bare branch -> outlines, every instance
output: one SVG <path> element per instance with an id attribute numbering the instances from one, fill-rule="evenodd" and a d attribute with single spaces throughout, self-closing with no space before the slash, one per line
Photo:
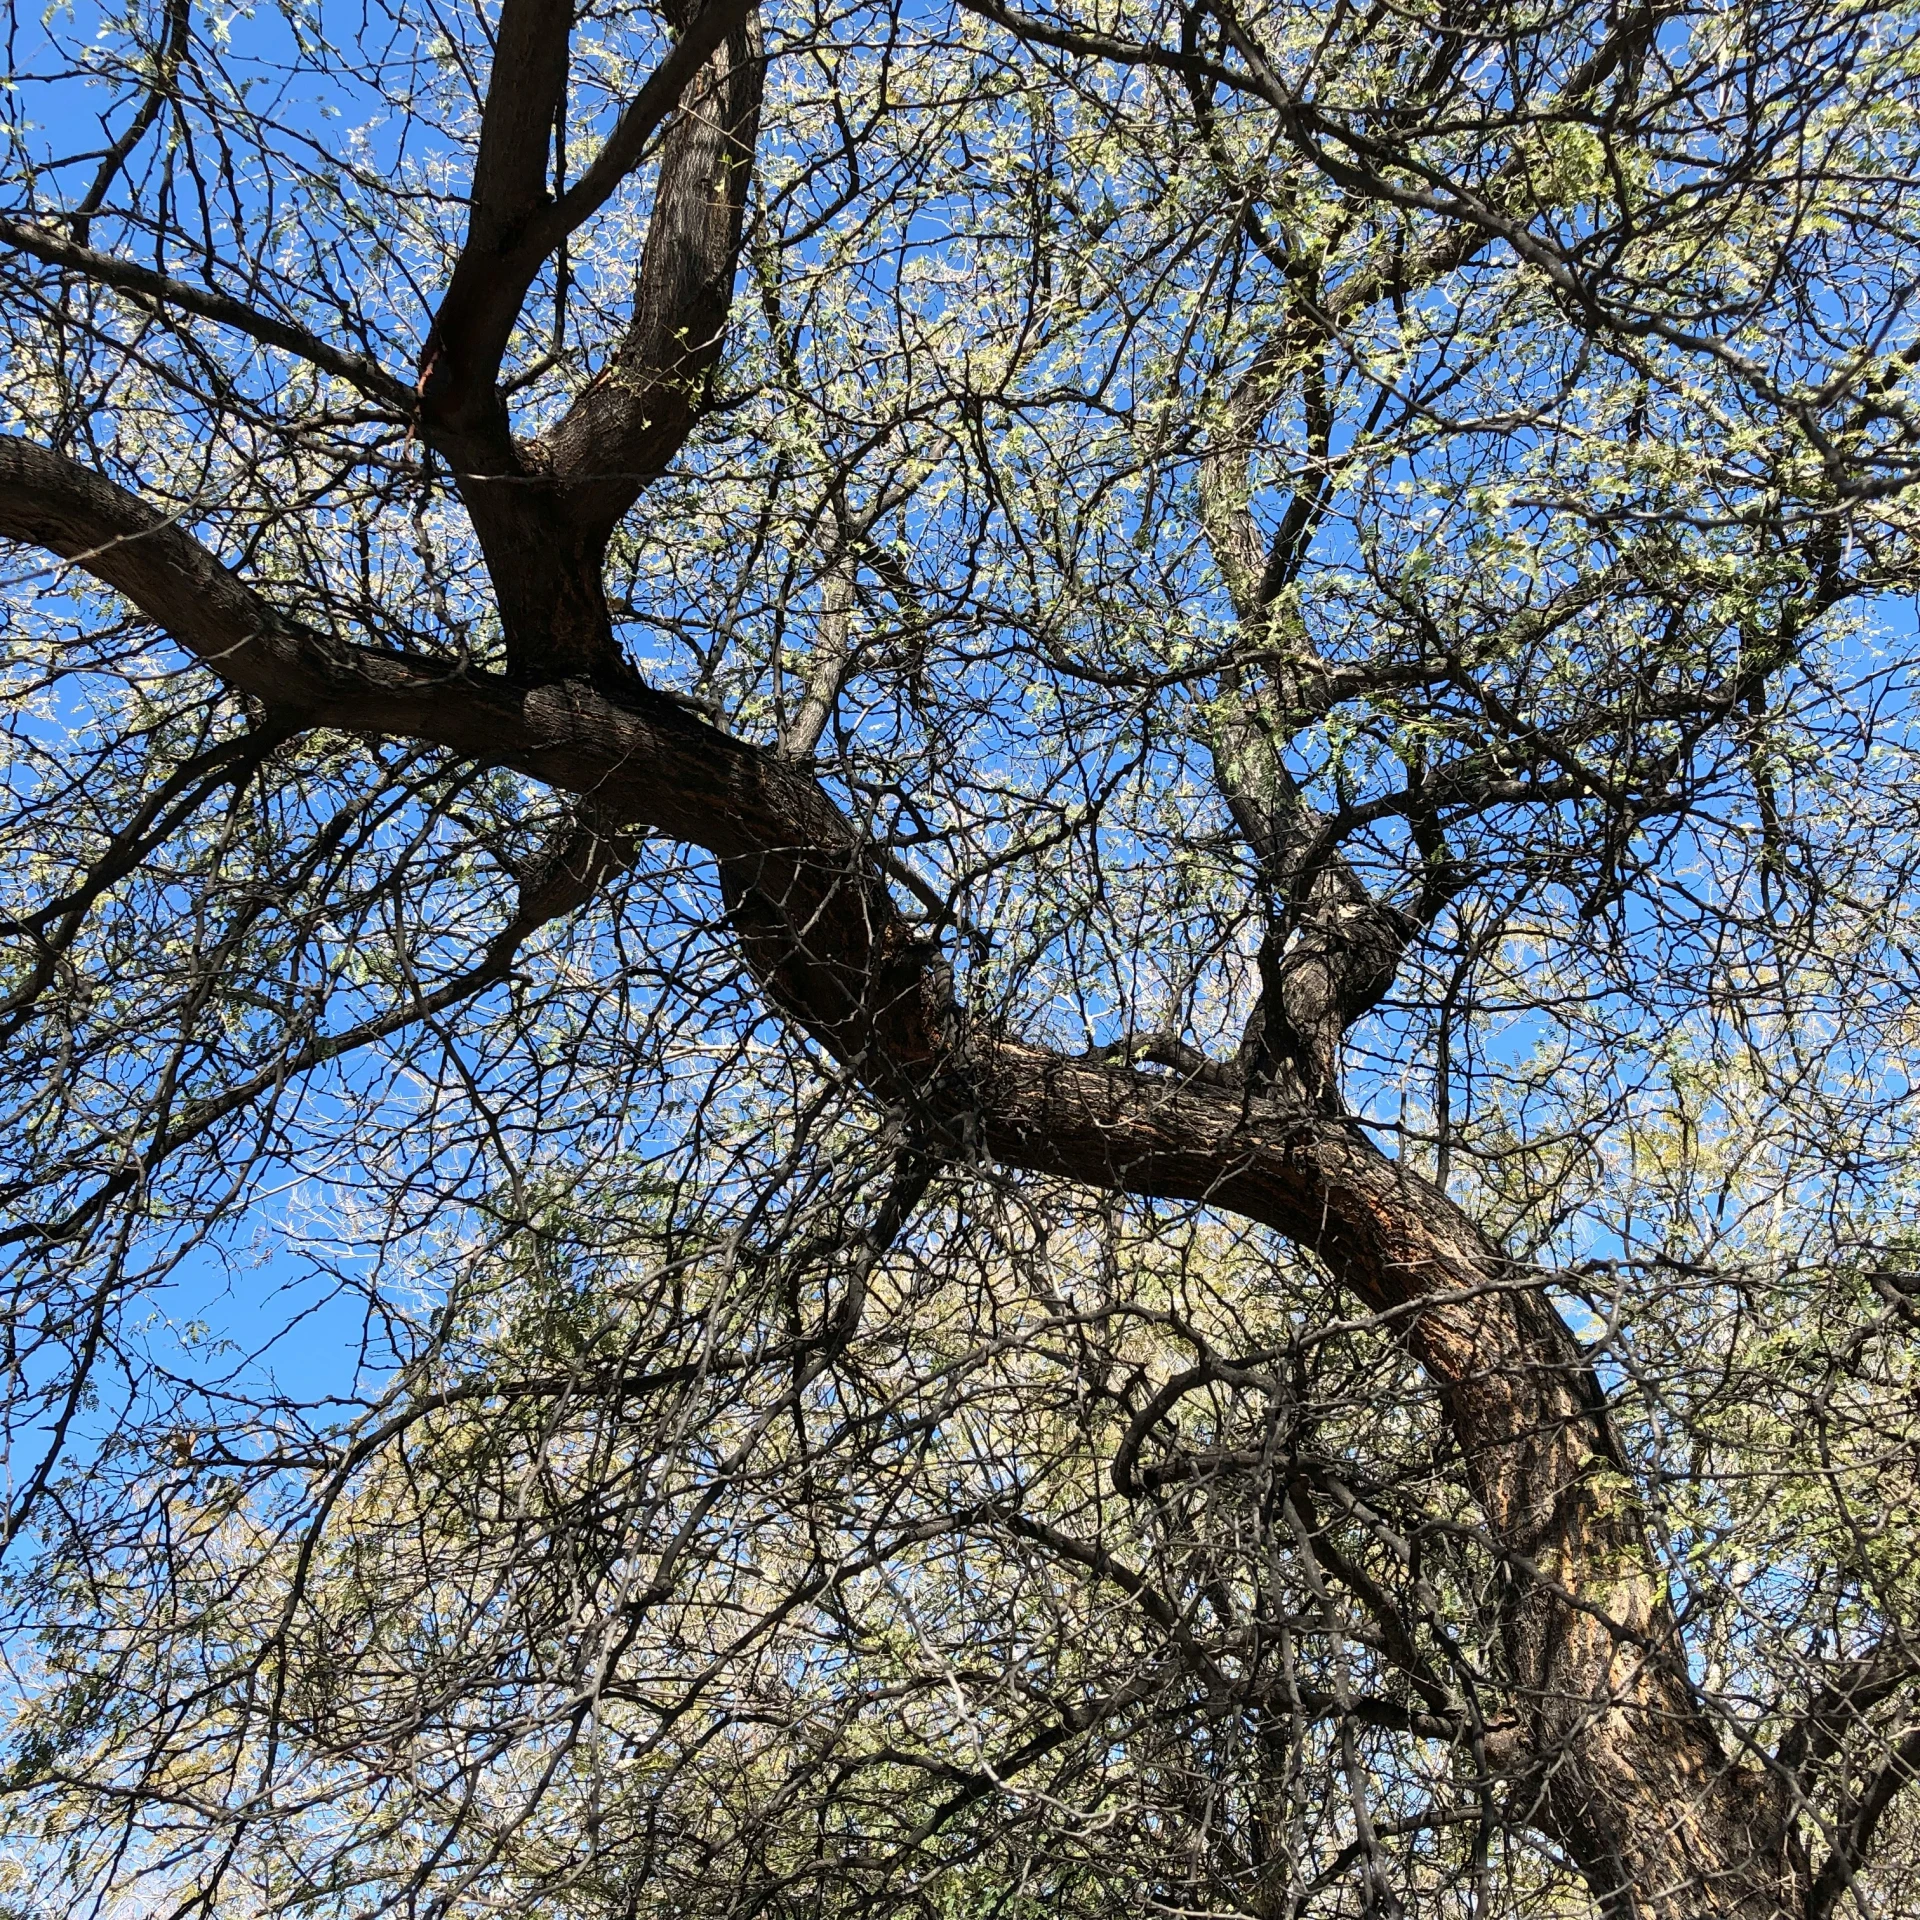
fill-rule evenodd
<path id="1" fill-rule="evenodd" d="M 373 398 L 403 411 L 412 405 L 411 390 L 366 356 L 338 349 L 302 328 L 259 311 L 217 290 L 201 288 L 96 250 L 10 216 L 0 214 L 0 240 L 38 260 L 140 298 L 215 321 L 261 343 L 294 356 L 349 383 Z"/>
<path id="2" fill-rule="evenodd" d="M 89 243 L 91 218 L 99 212 L 126 162 L 147 134 L 173 91 L 190 39 L 191 0 L 167 0 L 164 39 L 156 57 L 154 76 L 137 111 L 102 160 L 86 194 L 70 220 L 72 238 L 83 247 Z"/>

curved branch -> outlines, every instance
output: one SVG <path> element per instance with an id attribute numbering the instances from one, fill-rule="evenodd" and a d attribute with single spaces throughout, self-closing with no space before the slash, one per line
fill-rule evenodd
<path id="1" fill-rule="evenodd" d="M 627 828 L 644 825 L 713 853 L 747 955 L 772 996 L 838 1059 L 892 1097 L 917 1097 L 920 1080 L 945 1052 L 946 995 L 928 951 L 892 899 L 858 832 L 808 770 L 721 732 L 677 701 L 635 683 L 616 700 L 581 679 L 533 686 L 344 643 L 288 620 L 168 518 L 102 476 L 31 442 L 0 435 L 0 534 L 54 551 L 122 594 L 223 680 L 292 722 L 398 735 L 435 744 L 485 765 L 507 766 L 593 801 L 602 818 Z"/>
<path id="2" fill-rule="evenodd" d="M 102 285 L 217 322 L 261 343 L 290 354 L 349 383 L 372 398 L 405 411 L 413 403 L 410 389 L 369 357 L 339 349 L 297 325 L 262 312 L 219 290 L 199 287 L 50 232 L 10 215 L 0 215 L 0 241 L 46 264 L 79 274 Z"/>
<path id="3" fill-rule="evenodd" d="M 1920 1675 L 1920 1660 L 1900 1636 L 1890 1635 L 1835 1676 L 1788 1729 L 1775 1750 L 1779 1764 L 1805 1778 L 1843 1749 L 1849 1730 L 1863 1722 L 1866 1715 Z"/>
<path id="4" fill-rule="evenodd" d="M 1031 1047 L 961 1020 L 936 953 L 916 938 L 854 826 L 807 770 L 718 731 L 669 698 L 638 687 L 616 699 L 579 680 L 532 687 L 340 644 L 287 623 L 177 527 L 101 477 L 20 440 L 0 440 L 0 531 L 53 548 L 123 592 L 229 683 L 314 723 L 406 735 L 588 797 L 604 820 L 655 829 L 713 853 L 742 954 L 767 996 L 877 1097 L 904 1107 L 928 1156 L 999 1161 L 1121 1192 L 1191 1201 L 1236 1212 L 1313 1251 L 1395 1333 L 1432 1379 L 1495 1542 L 1540 1570 L 1503 1601 L 1502 1633 L 1541 1793 L 1539 1818 L 1574 1851 L 1605 1898 L 1625 1888 L 1716 1884 L 1753 1890 L 1724 1908 L 1742 1920 L 1775 1912 L 1794 1871 L 1784 1841 L 1786 1805 L 1767 1782 L 1731 1764 L 1691 1693 L 1676 1629 L 1589 1369 L 1534 1278 L 1516 1266 L 1446 1196 L 1338 1116 Z"/>

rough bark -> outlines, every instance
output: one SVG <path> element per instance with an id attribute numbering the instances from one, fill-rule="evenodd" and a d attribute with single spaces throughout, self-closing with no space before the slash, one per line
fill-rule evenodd
<path id="1" fill-rule="evenodd" d="M 610 686 L 634 683 L 614 638 L 601 577 L 607 542 L 618 519 L 679 450 L 699 418 L 722 349 L 764 79 L 757 18 L 746 0 L 717 0 L 678 19 L 679 39 L 578 184 L 556 198 L 546 191 L 546 167 L 566 74 L 572 7 L 549 0 L 510 0 L 502 12 L 495 77 L 484 106 L 468 234 L 421 354 L 416 418 L 423 437 L 447 462 L 482 547 L 504 624 L 510 672 L 528 681 L 578 675 Z M 646 156 L 649 135 L 664 122 L 658 175 L 630 326 L 615 354 L 548 437 L 531 445 L 515 438 L 497 378 L 528 292 L 544 261 Z"/>
<path id="2" fill-rule="evenodd" d="M 1325 820 L 1295 787 L 1283 749 L 1329 707 L 1328 676 L 1283 608 L 1327 483 L 1331 462 L 1323 371 L 1329 294 L 1310 267 L 1287 262 L 1293 310 L 1228 397 L 1201 468 L 1202 519 L 1254 667 L 1233 666 L 1210 740 L 1219 786 L 1260 871 L 1269 903 L 1260 960 L 1263 989 L 1239 1057 L 1248 1084 L 1327 1116 L 1309 1129 L 1277 1119 L 1257 1150 L 1221 1139 L 1211 1187 L 1196 1167 L 1173 1191 L 1228 1206 L 1313 1249 L 1371 1309 L 1386 1315 L 1438 1390 L 1492 1536 L 1507 1560 L 1501 1630 L 1513 1693 L 1511 1720 L 1495 1731 L 1489 1758 L 1507 1772 L 1509 1805 L 1567 1847 L 1611 1913 L 1772 1917 L 1801 1911 L 1806 1872 L 1781 1781 L 1733 1762 L 1687 1686 L 1685 1656 L 1598 1384 L 1549 1300 L 1439 1189 L 1381 1156 L 1343 1114 L 1337 1071 L 1347 1030 L 1390 990 L 1412 938 L 1449 894 L 1443 845 L 1415 912 L 1374 897 L 1327 841 Z M 1249 458 L 1284 387 L 1297 389 L 1307 446 L 1273 540 L 1262 541 L 1249 508 Z"/>

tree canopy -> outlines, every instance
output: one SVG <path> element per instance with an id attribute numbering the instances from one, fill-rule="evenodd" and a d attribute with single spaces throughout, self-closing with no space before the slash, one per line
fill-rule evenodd
<path id="1" fill-rule="evenodd" d="M 98 4 L 10 14 L 0 272 L 7 797 L 0 842 L 0 1245 L 6 1253 L 4 1902 L 18 1915 L 1060 1916 L 1866 1917 L 1920 1914 L 1920 1145 L 1914 1137 L 1920 756 L 1912 596 L 1920 580 L 1920 21 L 1909 4 L 1270 0 L 936 0 L 532 0 Z"/>

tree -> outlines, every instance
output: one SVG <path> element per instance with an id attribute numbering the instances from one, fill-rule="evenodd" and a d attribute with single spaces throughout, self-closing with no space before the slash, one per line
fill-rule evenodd
<path id="1" fill-rule="evenodd" d="M 23 552 L 11 599 L 6 1158 L 16 1900 L 169 1912 L 1170 1911 L 1812 1916 L 1908 1911 L 1920 1732 L 1913 1620 L 1910 682 L 1874 611 L 1914 584 L 1914 22 L 1894 6 L 1084 9 L 566 8 L 225 13 L 167 7 L 14 24 L 0 528 Z M 283 1283 L 295 1343 L 357 1303 L 355 1356 L 316 1388 L 258 1346 Z"/>

